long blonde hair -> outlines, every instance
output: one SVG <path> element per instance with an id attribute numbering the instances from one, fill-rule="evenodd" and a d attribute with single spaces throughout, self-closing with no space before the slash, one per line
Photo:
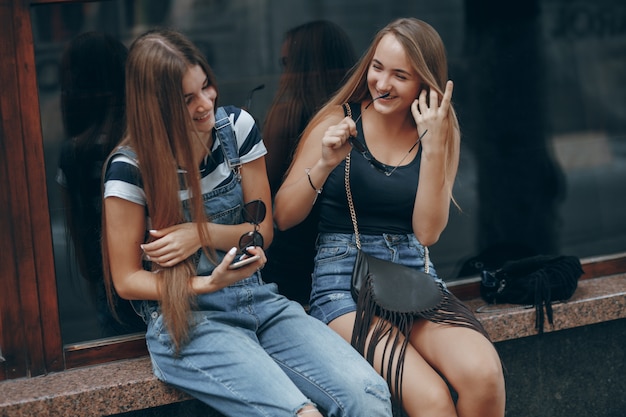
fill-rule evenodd
<path id="1" fill-rule="evenodd" d="M 190 142 L 195 132 L 192 119 L 187 110 L 182 85 L 184 76 L 190 67 L 198 65 L 204 70 L 209 84 L 217 89 L 214 74 L 200 51 L 180 33 L 171 30 L 159 29 L 149 31 L 137 38 L 130 47 L 126 69 L 126 108 L 127 130 L 123 144 L 129 145 L 137 154 L 152 229 L 160 229 L 188 221 L 196 222 L 202 246 L 209 257 L 213 259 L 206 222 L 209 220 L 204 212 L 196 160 Z M 159 268 L 160 290 L 160 304 L 165 323 L 177 349 L 188 339 L 189 314 L 194 305 L 195 296 L 191 291 L 190 278 L 197 274 L 193 256 L 173 267 Z M 190 219 L 185 219 L 182 204 L 179 197 L 180 183 L 178 167 L 185 167 L 188 173 L 184 179 L 184 187 L 190 190 Z M 105 241 L 103 252 L 108 291 L 112 293 L 107 246 Z"/>
<path id="2" fill-rule="evenodd" d="M 367 74 L 377 47 L 382 38 L 388 34 L 392 34 L 403 47 L 414 70 L 428 89 L 436 91 L 441 99 L 448 79 L 447 58 L 444 44 L 436 30 L 430 24 L 415 18 L 401 18 L 391 22 L 377 33 L 369 48 L 359 60 L 350 76 L 346 82 L 320 111 L 315 115 L 303 133 L 303 137 L 307 136 L 313 128 L 324 120 L 328 114 L 332 113 L 337 106 L 347 102 L 360 102 L 367 99 L 371 99 L 367 82 Z M 446 164 L 450 164 L 454 160 L 453 156 L 457 150 L 459 145 L 458 141 L 454 140 L 459 131 L 459 125 L 455 110 L 451 103 L 449 118 Z"/>

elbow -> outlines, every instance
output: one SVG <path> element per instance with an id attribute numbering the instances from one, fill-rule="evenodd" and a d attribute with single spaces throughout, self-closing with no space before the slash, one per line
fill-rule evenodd
<path id="1" fill-rule="evenodd" d="M 288 196 L 279 192 L 274 199 L 274 207 L 273 218 L 276 228 L 280 231 L 284 231 L 297 225 L 307 218 L 310 212 L 310 207 L 308 210 L 303 206 L 304 202 L 294 199 L 292 195 Z"/>
<path id="2" fill-rule="evenodd" d="M 414 221 L 413 228 L 414 233 L 418 241 L 424 246 L 431 246 L 437 243 L 442 233 L 446 228 L 448 220 L 447 213 L 445 216 L 433 216 L 429 217 L 422 215 L 419 219 Z"/>
<path id="3" fill-rule="evenodd" d="M 275 226 L 279 231 L 283 231 L 287 229 L 292 226 L 286 213 L 290 210 L 282 208 L 282 201 L 279 200 L 281 196 L 277 194 L 274 203 L 273 221 Z"/>
<path id="4" fill-rule="evenodd" d="M 440 234 L 441 233 L 416 233 L 416 237 L 419 242 L 424 246 L 429 247 L 435 244 L 439 240 Z"/>
<path id="5" fill-rule="evenodd" d="M 283 219 L 279 216 L 275 215 L 274 217 L 274 221 L 277 229 L 280 231 L 284 231 L 288 229 L 289 228 L 288 223 L 286 223 L 284 219 Z"/>
<path id="6" fill-rule="evenodd" d="M 131 300 L 136 299 L 133 292 L 131 282 L 131 277 L 128 276 L 118 275 L 117 276 L 113 274 L 111 277 L 111 286 L 115 294 L 121 298 L 125 300 Z"/>
<path id="7" fill-rule="evenodd" d="M 424 246 L 428 247 L 433 245 L 437 243 L 445 226 L 443 227 L 435 227 L 422 225 L 418 227 L 414 227 L 414 233 L 418 241 Z"/>
<path id="8" fill-rule="evenodd" d="M 121 284 L 114 281 L 114 285 L 113 285 L 115 292 L 116 295 L 125 300 L 132 300 L 132 298 L 128 287 Z"/>
<path id="9" fill-rule="evenodd" d="M 276 227 L 279 231 L 284 231 L 300 223 L 303 219 L 294 218 L 293 214 L 289 215 L 285 214 L 291 212 L 291 210 L 278 211 L 277 209 L 274 214 L 274 223 Z"/>

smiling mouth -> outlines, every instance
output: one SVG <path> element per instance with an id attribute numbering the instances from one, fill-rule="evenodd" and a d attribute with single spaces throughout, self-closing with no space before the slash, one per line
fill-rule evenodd
<path id="1" fill-rule="evenodd" d="M 199 117 L 194 118 L 195 121 L 204 122 L 208 120 L 210 116 L 210 112 L 207 112 L 206 114 Z"/>

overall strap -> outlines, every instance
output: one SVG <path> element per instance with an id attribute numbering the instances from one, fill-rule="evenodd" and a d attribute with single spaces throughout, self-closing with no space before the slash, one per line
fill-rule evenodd
<path id="1" fill-rule="evenodd" d="M 103 165 L 103 170 L 102 172 L 103 178 L 111 163 L 115 156 L 123 155 L 134 161 L 138 166 L 139 164 L 138 159 L 136 154 L 134 150 L 127 146 L 119 146 L 113 150 L 105 161 Z"/>
<path id="2" fill-rule="evenodd" d="M 215 131 L 220 142 L 224 157 L 229 167 L 235 174 L 240 181 L 241 178 L 240 170 L 241 164 L 236 137 L 232 126 L 231 121 L 223 107 L 219 107 L 216 111 Z"/>
<path id="3" fill-rule="evenodd" d="M 138 162 L 137 156 L 134 150 L 131 148 L 127 146 L 120 146 L 113 152 L 112 156 L 121 154 L 128 157 L 136 162 Z"/>

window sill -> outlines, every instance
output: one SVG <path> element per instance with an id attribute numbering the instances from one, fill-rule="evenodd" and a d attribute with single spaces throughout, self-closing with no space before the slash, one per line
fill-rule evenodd
<path id="1" fill-rule="evenodd" d="M 0 415 L 16 417 L 29 416 L 79 416 L 91 417 L 115 414 L 157 407 L 191 399 L 191 397 L 159 381 L 153 375 L 149 358 L 143 357 L 76 369 L 44 376 L 0 382 Z M 626 318 L 626 273 L 604 277 L 580 280 L 578 289 L 570 301 L 554 304 L 554 326 L 546 325 L 544 331 L 550 332 L 624 318 Z M 536 335 L 534 309 L 508 305 L 490 305 L 477 315 L 495 342 Z M 465 300 L 473 311 L 485 304 L 480 298 Z M 450 284 L 452 292 L 460 285 Z"/>

